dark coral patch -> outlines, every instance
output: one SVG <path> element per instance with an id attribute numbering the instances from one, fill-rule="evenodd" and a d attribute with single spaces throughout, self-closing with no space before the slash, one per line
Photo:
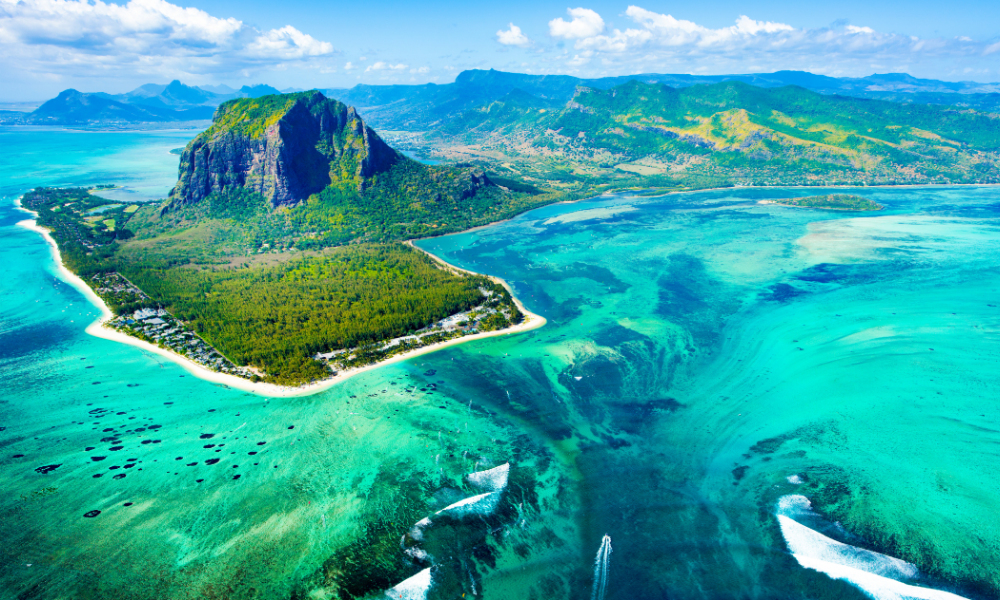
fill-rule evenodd
<path id="1" fill-rule="evenodd" d="M 47 474 L 61 466 L 61 464 L 55 464 L 53 465 L 47 465 L 35 468 L 34 470 L 38 473 L 43 474 Z"/>
<path id="2" fill-rule="evenodd" d="M 93 510 L 86 512 L 83 516 L 86 518 L 93 518 L 101 514 L 101 510 Z"/>
<path id="3" fill-rule="evenodd" d="M 96 462 L 104 460 L 108 457 L 105 456 L 92 456 L 91 459 L 92 461 Z"/>
<path id="4" fill-rule="evenodd" d="M 124 473 L 120 473 L 120 474 L 115 475 L 114 474 L 113 479 L 121 479 L 126 477 L 126 474 Z"/>
<path id="5" fill-rule="evenodd" d="M 200 435 L 200 439 L 204 440 L 213 438 L 216 435 L 213 433 L 206 433 Z"/>
<path id="6" fill-rule="evenodd" d="M 220 459 L 214 458 L 212 459 L 208 459 L 204 462 L 209 465 L 218 463 Z"/>

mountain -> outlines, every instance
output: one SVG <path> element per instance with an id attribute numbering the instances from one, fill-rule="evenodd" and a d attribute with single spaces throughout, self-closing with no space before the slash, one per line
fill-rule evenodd
<path id="1" fill-rule="evenodd" d="M 111 99 L 118 99 L 122 101 L 126 101 L 132 98 L 148 98 L 160 95 L 167 87 L 167 85 L 149 83 L 151 84 L 145 84 L 127 93 L 116 96 L 108 95 Z"/>
<path id="2" fill-rule="evenodd" d="M 238 92 L 227 86 L 216 86 L 210 89 L 185 85 L 177 79 L 167 84 L 145 84 L 125 94 L 83 93 L 76 90 L 66 90 L 37 109 L 33 114 L 22 119 L 6 118 L 2 122 L 22 121 L 27 123 L 60 125 L 73 124 L 97 124 L 104 123 L 127 124 L 208 120 L 212 117 L 215 107 L 228 100 L 235 98 L 252 98 L 281 93 L 272 87 L 265 85 L 244 86 Z"/>
<path id="3" fill-rule="evenodd" d="M 165 103 L 172 106 L 207 105 L 213 106 L 218 105 L 219 95 L 199 88 L 186 85 L 177 80 L 174 80 L 164 88 L 164 89 L 158 96 Z"/>
<path id="4" fill-rule="evenodd" d="M 235 94 L 237 90 L 227 85 L 223 84 L 217 85 L 202 85 L 198 87 L 206 91 L 214 93 L 220 95 L 225 96 Z"/>
<path id="5" fill-rule="evenodd" d="M 535 202 L 533 193 L 512 193 L 494 184 L 478 166 L 426 166 L 392 149 L 359 117 L 356 110 L 314 91 L 228 101 L 218 108 L 211 127 L 190 142 L 181 155 L 178 181 L 161 213 L 198 221 L 220 215 L 237 215 L 246 226 L 263 227 L 274 240 L 296 240 L 297 247 L 321 247 L 351 241 L 392 241 L 467 228 Z"/>
<path id="6" fill-rule="evenodd" d="M 214 111 L 212 107 L 197 107 L 181 110 L 142 104 L 128 104 L 107 98 L 98 94 L 86 94 L 73 89 L 62 91 L 55 99 L 48 101 L 30 114 L 26 120 L 29 124 L 44 125 L 74 125 L 108 123 L 126 123 L 130 124 L 156 122 L 169 122 L 192 121 L 209 119 Z"/>
<path id="7" fill-rule="evenodd" d="M 464 160 L 478 153 L 480 162 L 499 172 L 511 168 L 532 181 L 611 181 L 618 177 L 659 177 L 663 183 L 684 181 L 694 176 L 714 178 L 719 183 L 907 183 L 1000 181 L 1000 119 L 997 115 L 943 106 L 899 103 L 816 93 L 796 86 L 763 88 L 736 81 L 681 88 L 631 81 L 610 89 L 579 87 L 572 99 L 554 111 L 550 101 L 515 92 L 493 103 L 461 113 L 439 129 L 430 141 L 446 156 L 453 147 Z"/>
<path id="8" fill-rule="evenodd" d="M 274 87 L 263 84 L 258 84 L 251 86 L 244 85 L 237 93 L 238 97 L 249 98 L 255 98 L 263 96 L 281 94 L 282 92 Z"/>
<path id="9" fill-rule="evenodd" d="M 297 203 L 324 189 L 335 181 L 350 181 L 361 189 L 375 176 L 404 158 L 389 146 L 357 116 L 356 111 L 339 102 L 326 99 L 320 92 L 310 92 L 228 101 L 218 108 L 212 126 L 189 143 L 181 156 L 179 182 L 170 195 L 175 204 L 193 204 L 213 194 L 238 187 L 262 196 L 274 206 Z"/>
<path id="10" fill-rule="evenodd" d="M 1000 84 L 983 84 L 972 82 L 947 82 L 919 79 L 903 74 L 874 75 L 862 78 L 837 78 L 797 71 L 783 71 L 767 74 L 753 74 L 706 76 L 679 74 L 641 74 L 593 79 L 584 79 L 563 75 L 531 75 L 489 70 L 470 70 L 460 73 L 453 84 L 397 85 L 359 85 L 346 90 L 334 89 L 326 90 L 329 95 L 356 107 L 373 126 L 382 129 L 425 131 L 441 127 L 461 112 L 497 101 L 516 89 L 544 99 L 562 102 L 570 100 L 579 86 L 595 89 L 610 89 L 631 81 L 653 84 L 664 84 L 677 88 L 726 82 L 739 82 L 758 87 L 770 88 L 794 85 L 828 95 L 834 94 L 918 103 L 952 104 L 1000 112 Z"/>

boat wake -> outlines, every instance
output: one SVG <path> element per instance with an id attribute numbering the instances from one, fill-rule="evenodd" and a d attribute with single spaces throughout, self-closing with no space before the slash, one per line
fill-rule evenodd
<path id="1" fill-rule="evenodd" d="M 602 542 L 595 559 L 594 581 L 592 595 L 592 600 L 604 600 L 606 594 L 608 579 L 609 563 L 612 550 L 611 543 L 611 539 L 609 535 L 603 535 Z"/>
<path id="2" fill-rule="evenodd" d="M 821 572 L 833 578 L 849 582 L 876 600 L 966 600 L 962 597 L 945 591 L 909 584 L 920 576 L 919 570 L 912 564 L 899 559 L 839 542 L 804 525 L 800 521 L 810 521 L 819 518 L 812 510 L 810 501 L 802 495 L 786 495 L 779 500 L 777 515 L 781 531 L 789 550 L 801 566 Z"/>

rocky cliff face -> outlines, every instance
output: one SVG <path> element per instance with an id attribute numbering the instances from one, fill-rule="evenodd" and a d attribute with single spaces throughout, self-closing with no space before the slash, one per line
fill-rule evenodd
<path id="1" fill-rule="evenodd" d="M 333 183 L 347 183 L 364 190 L 373 176 L 390 168 L 395 162 L 405 159 L 385 143 L 364 123 L 353 109 L 314 91 L 295 94 L 277 95 L 228 101 L 219 107 L 213 119 L 213 125 L 190 143 L 181 156 L 178 183 L 172 191 L 170 206 L 194 204 L 214 193 L 243 188 L 263 196 L 274 206 L 298 203 Z"/>

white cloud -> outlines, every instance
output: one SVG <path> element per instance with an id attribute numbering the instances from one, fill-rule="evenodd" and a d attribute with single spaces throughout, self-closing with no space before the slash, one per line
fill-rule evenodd
<path id="1" fill-rule="evenodd" d="M 8 64 L 36 74 L 52 73 L 82 76 L 106 74 L 124 75 L 137 74 L 219 73 L 282 65 L 289 61 L 307 61 L 336 54 L 333 44 L 315 39 L 291 26 L 262 31 L 233 18 L 219 18 L 197 8 L 182 7 L 163 0 L 132 0 L 122 5 L 96 0 L 0 0 L 0 48 Z"/>
<path id="2" fill-rule="evenodd" d="M 280 29 L 273 30 L 260 34 L 247 48 L 248 52 L 253 55 L 268 57 L 279 57 L 285 60 L 328 55 L 335 51 L 331 43 L 319 41 L 291 26 L 286 26 Z"/>
<path id="3" fill-rule="evenodd" d="M 529 38 L 524 34 L 520 28 L 512 23 L 509 23 L 509 30 L 499 30 L 496 34 L 497 40 L 500 44 L 510 46 L 528 46 L 530 42 Z"/>
<path id="4" fill-rule="evenodd" d="M 349 61 L 345 63 L 345 68 L 344 66 L 345 71 L 350 71 L 356 68 L 352 63 L 352 62 Z"/>
<path id="5" fill-rule="evenodd" d="M 426 66 L 421 66 L 421 67 L 410 69 L 410 73 L 415 74 L 425 74 L 430 72 L 430 68 Z"/>
<path id="6" fill-rule="evenodd" d="M 394 65 L 383 61 L 378 61 L 364 69 L 366 72 L 371 71 L 400 71 L 405 70 L 410 66 L 400 63 Z"/>
<path id="7" fill-rule="evenodd" d="M 919 60 L 926 64 L 936 61 L 950 69 L 959 67 L 949 61 L 975 62 L 987 54 L 1000 51 L 1000 42 L 990 45 L 965 38 L 929 39 L 879 32 L 869 27 L 849 25 L 815 29 L 804 29 L 780 22 L 758 21 L 742 14 L 731 27 L 712 28 L 633 5 L 623 13 L 633 24 L 625 28 L 606 31 L 605 22 L 598 13 L 585 8 L 569 9 L 570 21 L 558 17 L 548 23 L 552 37 L 572 40 L 575 51 L 558 59 L 566 66 L 575 69 L 590 63 L 618 72 L 632 71 L 687 72 L 746 72 L 751 64 L 757 70 L 797 69 L 836 74 L 847 72 L 868 74 L 869 65 L 878 62 L 899 69 Z M 597 64 L 590 61 L 595 58 L 601 59 Z"/>
<path id="8" fill-rule="evenodd" d="M 582 8 L 571 8 L 566 11 L 572 18 L 569 22 L 561 18 L 552 19 L 549 23 L 550 36 L 561 38 L 572 39 L 588 38 L 602 33 L 605 28 L 605 23 L 598 13 L 590 9 Z"/>

